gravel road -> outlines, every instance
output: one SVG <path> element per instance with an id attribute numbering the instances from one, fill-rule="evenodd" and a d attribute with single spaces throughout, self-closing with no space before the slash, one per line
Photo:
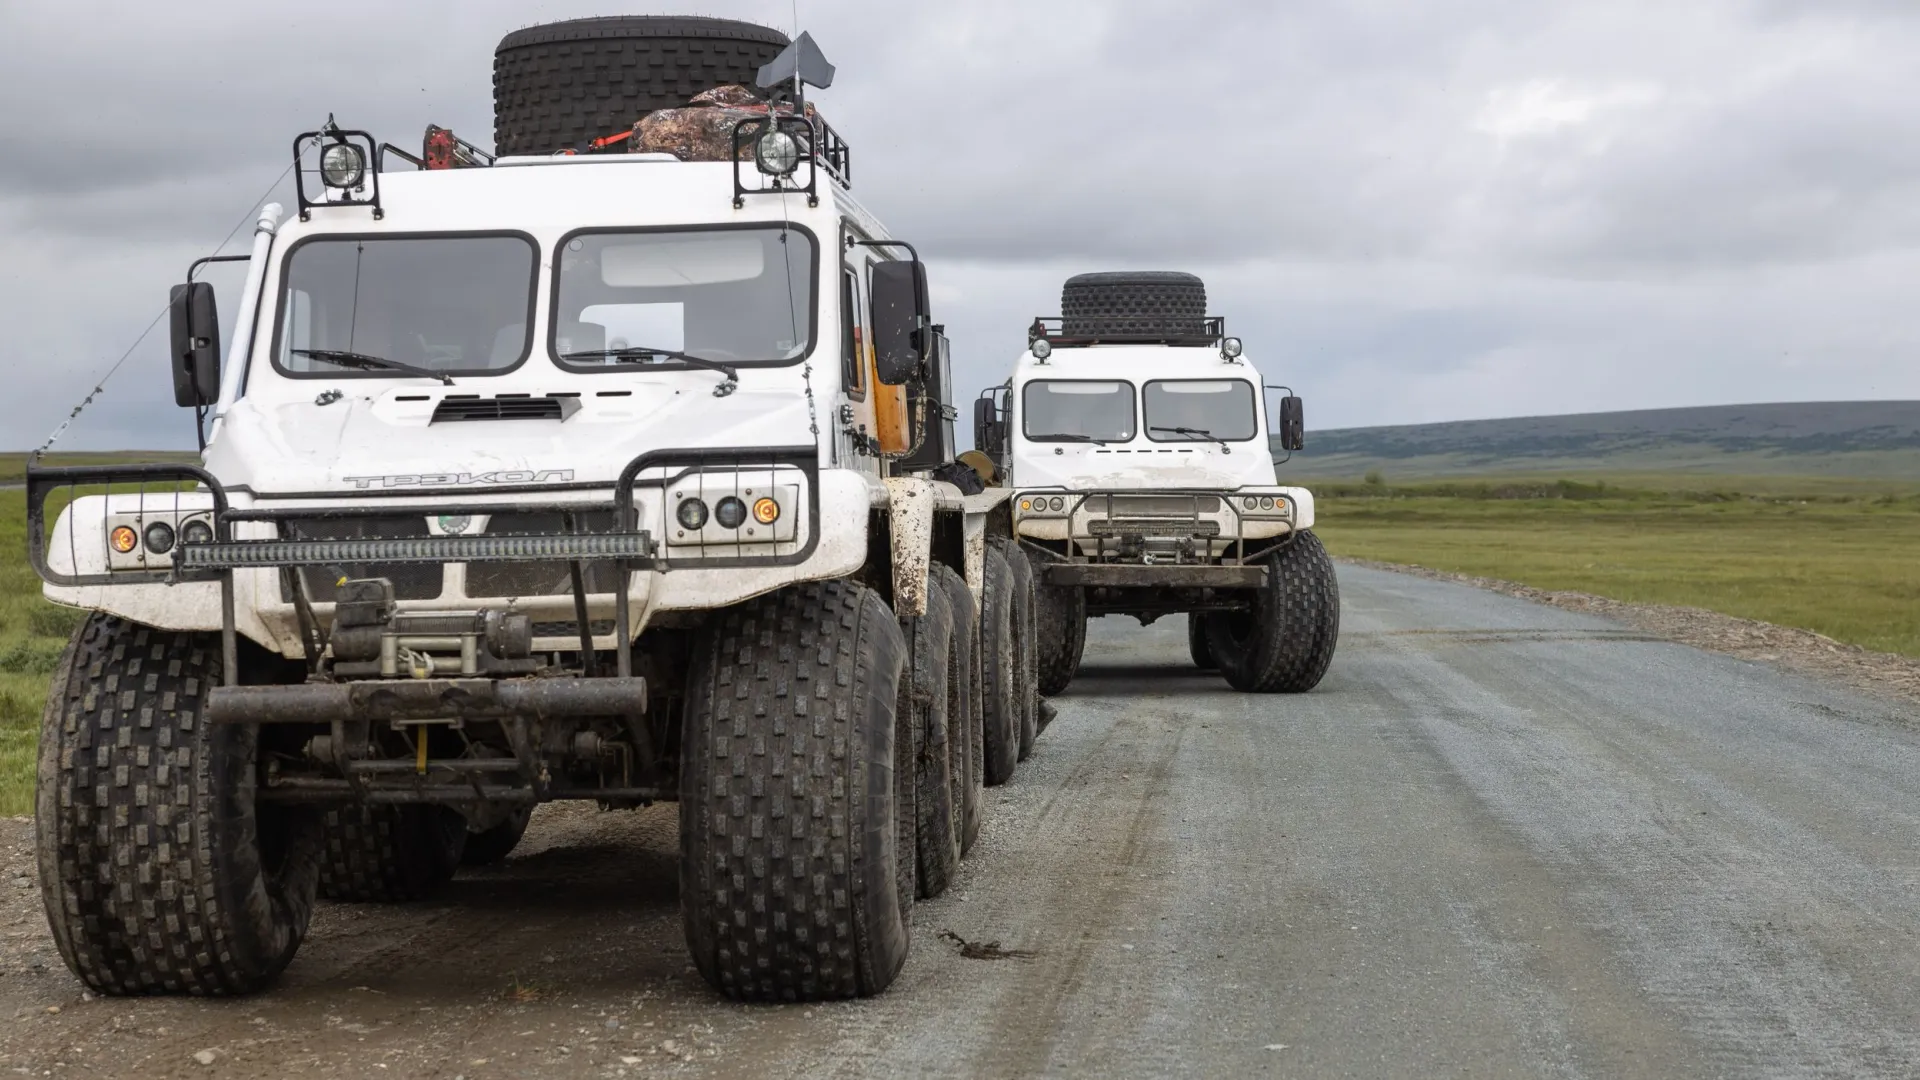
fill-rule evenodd
<path id="1" fill-rule="evenodd" d="M 1344 566 L 1345 638 L 1327 681 L 1307 697 L 1244 697 L 1186 666 L 1184 623 L 1095 622 L 1083 675 L 1059 701 L 1060 716 L 1011 786 L 990 793 L 989 827 L 950 895 L 916 909 L 914 955 L 893 990 L 876 1001 L 813 1007 L 743 1008 L 715 1000 L 686 965 L 675 904 L 673 808 L 624 814 L 548 807 L 513 860 L 456 882 L 445 903 L 399 908 L 328 906 L 281 986 L 237 1002 L 85 1000 L 54 954 L 39 911 L 25 822 L 0 830 L 0 1067 L 36 1075 L 461 1077 L 550 1076 L 1913 1076 L 1920 1064 L 1920 719 L 1909 708 L 1653 638 L 1623 625 L 1448 583 Z"/>

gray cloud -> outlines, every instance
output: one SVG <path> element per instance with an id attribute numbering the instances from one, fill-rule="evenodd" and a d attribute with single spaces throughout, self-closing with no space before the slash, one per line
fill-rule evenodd
<path id="1" fill-rule="evenodd" d="M 929 257 L 969 388 L 1001 378 L 1030 318 L 1057 305 L 1058 281 L 1077 270 L 1168 266 L 1203 273 L 1220 312 L 1313 403 L 1315 422 L 1346 424 L 1773 398 L 1920 396 L 1920 318 L 1907 298 L 1920 249 L 1919 20 L 1900 0 L 1720 0 L 1553 5 L 1517 0 L 1274 4 L 1212 0 L 1178 4 L 993 0 L 942 6 L 807 1 L 800 14 L 842 72 L 820 105 L 855 145 L 856 192 Z M 9 446 L 31 445 L 144 326 L 188 261 L 215 245 L 286 163 L 291 136 L 329 113 L 406 146 L 430 120 L 489 142 L 491 46 L 523 23 L 599 12 L 582 3 L 238 4 L 212 0 L 185 10 L 19 0 L 0 9 L 0 96 L 16 105 L 0 124 L 0 324 L 9 327 L 0 427 Z M 73 437 L 79 446 L 189 441 L 191 429 L 168 402 L 158 341 L 149 340 Z M 717 13 L 786 26 L 788 2 L 719 3 Z"/>

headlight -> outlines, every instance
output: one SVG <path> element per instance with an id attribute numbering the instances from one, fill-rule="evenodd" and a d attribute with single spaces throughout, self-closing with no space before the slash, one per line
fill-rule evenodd
<path id="1" fill-rule="evenodd" d="M 326 147 L 321 154 L 321 172 L 324 183 L 331 188 L 350 189 L 359 186 L 365 175 L 365 159 L 359 147 L 343 143 L 336 143 Z"/>
<path id="2" fill-rule="evenodd" d="M 203 519 L 191 519 L 180 529 L 180 542 L 187 544 L 203 544 L 213 542 L 213 532 L 210 525 Z"/>
<path id="3" fill-rule="evenodd" d="M 774 126 L 760 137 L 755 144 L 756 165 L 761 172 L 771 176 L 782 177 L 792 174 L 797 167 L 800 155 L 798 143 L 791 135 Z"/>
<path id="4" fill-rule="evenodd" d="M 1063 497 L 1056 496 L 1052 498 L 1049 503 L 1049 508 L 1055 512 L 1061 512 L 1065 507 L 1065 502 Z"/>
<path id="5" fill-rule="evenodd" d="M 175 532 L 172 526 L 164 521 L 155 521 L 146 526 L 144 533 L 145 548 L 151 553 L 158 555 L 166 554 L 173 548 L 175 541 Z"/>
<path id="6" fill-rule="evenodd" d="M 742 499 L 732 496 L 727 496 L 719 501 L 714 508 L 714 520 L 720 527 L 728 529 L 738 529 L 746 521 L 747 509 Z"/>
<path id="7" fill-rule="evenodd" d="M 676 512 L 676 518 L 681 526 L 690 531 L 696 531 L 704 527 L 708 519 L 709 512 L 705 503 L 697 498 L 688 498 L 679 503 Z"/>

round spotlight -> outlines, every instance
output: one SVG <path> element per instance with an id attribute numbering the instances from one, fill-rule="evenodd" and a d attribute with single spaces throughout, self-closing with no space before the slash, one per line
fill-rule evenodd
<path id="1" fill-rule="evenodd" d="M 110 543 L 114 551 L 124 555 L 133 552 L 139 542 L 138 536 L 133 528 L 123 525 L 113 529 L 110 534 Z"/>
<path id="2" fill-rule="evenodd" d="M 213 542 L 213 532 L 209 523 L 201 519 L 192 519 L 185 523 L 180 530 L 180 541 L 184 544 L 203 544 Z"/>
<path id="3" fill-rule="evenodd" d="M 743 501 L 733 496 L 727 496 L 716 504 L 713 511 L 715 523 L 726 529 L 737 529 L 745 522 L 747 515 L 747 507 Z"/>
<path id="4" fill-rule="evenodd" d="M 343 143 L 336 143 L 326 147 L 321 154 L 321 172 L 324 183 L 330 187 L 340 189 L 351 189 L 359 186 L 365 176 L 365 158 L 359 146 Z"/>
<path id="5" fill-rule="evenodd" d="M 1221 347 L 1222 355 L 1229 360 L 1241 357 L 1243 350 L 1243 346 L 1241 340 L 1235 337 L 1228 337 L 1223 339 Z"/>
<path id="6" fill-rule="evenodd" d="M 777 521 L 780 514 L 779 504 L 772 498 L 762 497 L 753 504 L 752 510 L 754 519 L 762 525 L 770 525 Z"/>
<path id="7" fill-rule="evenodd" d="M 1051 344 L 1043 338 L 1031 342 L 1030 351 L 1037 360 L 1045 360 L 1051 355 Z"/>
<path id="8" fill-rule="evenodd" d="M 1056 512 L 1063 511 L 1065 504 L 1063 498 L 1055 496 L 1050 501 L 1050 509 Z"/>
<path id="9" fill-rule="evenodd" d="M 688 530 L 696 531 L 704 527 L 708 519 L 709 512 L 705 503 L 697 498 L 690 498 L 679 503 L 676 512 L 676 518 L 680 525 Z"/>
<path id="10" fill-rule="evenodd" d="M 169 552 L 174 546 L 176 538 L 174 528 L 166 521 L 154 521 L 147 526 L 144 532 L 145 547 L 149 552 L 157 555 Z"/>
<path id="11" fill-rule="evenodd" d="M 792 136 L 776 127 L 769 130 L 755 142 L 755 164 L 762 173 L 777 177 L 788 176 L 796 170 L 800 156 L 799 144 Z"/>

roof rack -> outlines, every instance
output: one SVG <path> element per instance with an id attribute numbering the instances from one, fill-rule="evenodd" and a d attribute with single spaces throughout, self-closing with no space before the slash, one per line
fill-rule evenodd
<path id="1" fill-rule="evenodd" d="M 1214 315 L 1193 323 L 1185 320 L 1186 332 L 1143 332 L 1138 328 L 1144 320 L 1137 316 L 1117 316 L 1105 318 L 1077 316 L 1070 320 L 1060 316 L 1037 316 L 1028 333 L 1029 345 L 1044 340 L 1052 347 L 1081 347 L 1117 344 L 1145 344 L 1187 347 L 1206 347 L 1220 344 L 1225 337 L 1224 318 Z"/>

